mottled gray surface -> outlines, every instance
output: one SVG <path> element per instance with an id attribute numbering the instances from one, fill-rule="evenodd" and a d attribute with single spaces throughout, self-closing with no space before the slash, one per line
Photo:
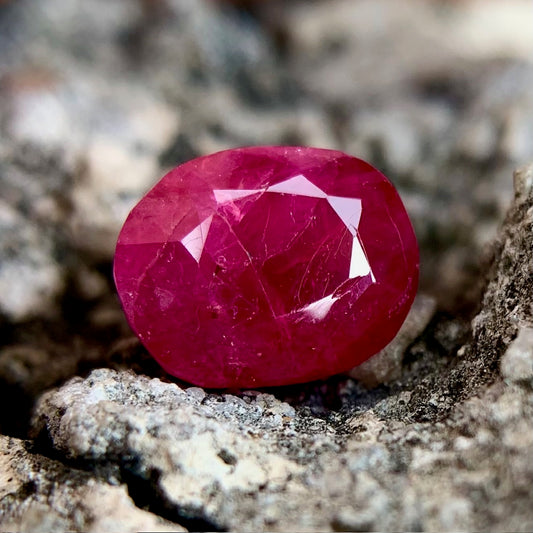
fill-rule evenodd
<path id="1" fill-rule="evenodd" d="M 185 531 L 179 525 L 168 522 L 155 515 L 138 509 L 128 495 L 126 487 L 118 484 L 116 480 L 109 482 L 103 481 L 84 471 L 66 466 L 62 463 L 34 453 L 31 449 L 31 443 L 0 435 L 0 526 L 3 531 L 37 531 L 47 533 L 66 531 L 110 532 L 141 531 Z"/>
<path id="2" fill-rule="evenodd" d="M 474 320 L 474 337 L 447 365 L 435 366 L 430 376 L 438 385 L 429 384 L 402 376 L 381 398 L 359 388 L 350 379 L 339 382 L 340 405 L 319 416 L 301 405 L 281 401 L 283 393 L 206 394 L 201 388 L 187 388 L 123 371 L 95 370 L 85 379 L 77 378 L 41 396 L 32 425 L 34 436 L 47 441 L 55 452 L 86 465 L 114 466 L 132 486 L 142 487 L 144 500 L 160 502 L 173 519 L 196 520 L 212 529 L 249 530 L 504 530 L 529 531 L 533 526 L 533 344 L 529 341 L 533 324 L 532 293 L 523 291 L 533 285 L 532 253 L 533 189 L 523 190 L 517 177 L 517 195 L 499 239 L 482 310 Z M 417 412 L 428 406 L 434 410 L 421 417 Z M 487 332 L 490 327 L 493 344 L 487 348 Z M 462 380 L 453 375 L 460 369 Z M 521 173 L 526 177 L 533 167 Z"/>
<path id="3" fill-rule="evenodd" d="M 423 294 L 418 294 L 415 299 L 406 319 L 396 336 L 385 348 L 363 363 L 350 371 L 349 375 L 368 387 L 374 387 L 379 384 L 392 382 L 400 378 L 404 355 L 410 346 L 424 331 L 435 314 L 436 310 L 436 299 Z"/>
<path id="4" fill-rule="evenodd" d="M 512 169 L 533 160 L 533 44 L 529 0 L 397 3 L 393 0 L 280 1 L 143 0 L 17 1 L 0 2 L 0 403 L 0 528 L 16 531 L 188 530 L 472 530 L 527 531 L 533 529 L 533 230 L 532 167 L 519 170 L 511 180 Z M 385 172 L 397 186 L 414 223 L 421 246 L 421 292 L 399 337 L 374 359 L 351 373 L 321 382 L 261 391 L 205 391 L 168 378 L 131 335 L 114 294 L 110 266 L 116 235 L 130 207 L 168 168 L 191 157 L 234 146 L 254 144 L 307 144 L 340 149 L 365 158 Z"/>
<path id="5" fill-rule="evenodd" d="M 255 5 L 255 17 L 206 0 L 159 0 L 154 4 L 72 0 L 66 9 L 60 0 L 22 1 L 3 4 L 0 19 L 0 79 L 0 180 L 7 204 L 0 203 L 0 249 L 0 287 L 4 295 L 0 309 L 10 320 L 21 320 L 50 310 L 64 287 L 64 274 L 75 275 L 81 252 L 89 263 L 110 261 L 117 232 L 130 208 L 168 167 L 196 155 L 240 145 L 299 143 L 340 149 L 369 160 L 392 178 L 404 198 L 421 242 L 423 288 L 449 307 L 468 300 L 468 290 L 479 271 L 479 255 L 493 236 L 513 194 L 507 177 L 514 167 L 532 158 L 533 56 L 525 0 L 510 0 L 503 11 L 494 6 L 475 7 L 419 1 L 400 8 L 393 0 L 337 0 L 332 8 L 326 2 L 271 2 L 265 6 Z"/>

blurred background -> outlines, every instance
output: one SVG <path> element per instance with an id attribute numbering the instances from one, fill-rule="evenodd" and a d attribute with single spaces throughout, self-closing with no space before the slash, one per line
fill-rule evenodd
<path id="1" fill-rule="evenodd" d="M 83 360 L 89 366 L 129 333 L 116 300 L 110 274 L 116 236 L 130 209 L 167 169 L 196 156 L 235 146 L 261 144 L 298 144 L 339 149 L 365 159 L 383 171 L 399 189 L 415 226 L 421 248 L 421 290 L 436 297 L 441 309 L 451 313 L 472 309 L 476 303 L 480 266 L 512 197 L 512 170 L 533 159 L 533 4 L 528 0 L 406 0 L 225 0 L 5 0 L 0 2 L 0 329 L 4 347 L 0 355 L 0 374 L 13 382 L 45 361 L 66 375 Z"/>

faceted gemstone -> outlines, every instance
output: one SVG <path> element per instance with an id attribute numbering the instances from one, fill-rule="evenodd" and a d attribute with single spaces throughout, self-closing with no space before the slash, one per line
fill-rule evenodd
<path id="1" fill-rule="evenodd" d="M 170 171 L 132 210 L 119 236 L 115 257 L 114 272 L 118 293 L 129 324 L 152 355 L 168 373 L 194 384 L 207 387 L 260 387 L 304 382 L 346 371 L 378 352 L 394 337 L 405 318 L 417 290 L 419 257 L 415 235 L 401 200 L 390 182 L 378 170 L 361 160 L 337 151 L 295 147 L 254 147 L 229 150 L 192 160 Z"/>

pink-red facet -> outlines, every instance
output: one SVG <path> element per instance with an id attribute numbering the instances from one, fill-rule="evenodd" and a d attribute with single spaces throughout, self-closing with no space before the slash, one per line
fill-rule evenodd
<path id="1" fill-rule="evenodd" d="M 114 274 L 118 293 L 129 324 L 152 355 L 168 373 L 194 384 L 207 387 L 255 387 L 293 384 L 327 377 L 358 365 L 385 346 L 394 337 L 405 318 L 417 291 L 419 254 L 416 239 L 406 211 L 394 187 L 378 170 L 361 160 L 337 151 L 296 147 L 251 147 L 224 151 L 184 163 L 166 174 L 132 210 L 119 236 L 115 255 Z"/>

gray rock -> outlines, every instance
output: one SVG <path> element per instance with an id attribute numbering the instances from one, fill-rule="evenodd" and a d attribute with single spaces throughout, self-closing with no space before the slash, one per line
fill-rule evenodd
<path id="1" fill-rule="evenodd" d="M 54 244 L 47 235 L 43 235 L 40 228 L 28 221 L 9 205 L 0 200 L 0 292 L 3 296 L 0 300 L 0 311 L 10 319 L 15 321 L 38 315 L 54 315 L 53 299 L 60 293 L 64 285 L 62 267 L 53 259 Z"/>
<path id="2" fill-rule="evenodd" d="M 193 387 L 190 394 L 173 384 L 109 370 L 93 371 L 86 381 L 78 378 L 67 385 L 62 400 L 54 394 L 44 395 L 34 430 L 41 431 L 49 427 L 46 421 L 48 408 L 56 408 L 64 401 L 69 401 L 73 408 L 62 422 L 58 422 L 53 438 L 61 451 L 70 457 L 106 461 L 113 457 L 136 462 L 134 474 L 147 482 L 157 473 L 159 490 L 166 501 L 181 509 L 184 516 L 189 515 L 218 523 L 233 520 L 222 491 L 240 498 L 265 488 L 277 490 L 302 469 L 297 463 L 271 453 L 274 435 L 287 426 L 289 435 L 296 432 L 291 423 L 295 415 L 294 409 L 265 393 L 241 398 L 230 396 L 207 396 Z"/>
<path id="3" fill-rule="evenodd" d="M 238 145 L 263 144 L 308 144 L 340 149 L 368 159 L 383 170 L 400 189 L 414 223 L 422 249 L 422 288 L 447 307 L 477 298 L 475 281 L 479 276 L 479 255 L 493 237 L 513 195 L 506 177 L 515 165 L 532 158 L 529 127 L 533 104 L 530 90 L 533 68 L 524 55 L 530 35 L 497 23 L 501 13 L 489 6 L 481 13 L 471 6 L 455 5 L 444 11 L 422 1 L 405 8 L 391 1 L 340 1 L 333 4 L 293 2 L 249 9 L 272 13 L 263 19 L 205 0 L 159 1 L 157 8 L 146 9 L 141 1 L 128 4 L 72 1 L 67 9 L 57 0 L 36 3 L 24 0 L 2 8 L 0 72 L 5 73 L 0 90 L 0 148 L 28 144 L 44 153 L 59 152 L 57 175 L 66 175 L 60 195 L 62 205 L 69 207 L 54 224 L 48 225 L 46 257 L 72 257 L 68 252 L 82 252 L 89 262 L 110 262 L 120 224 L 141 195 L 171 166 L 195 156 Z M 44 257 L 34 258 L 33 280 L 26 274 L 28 286 L 35 285 L 34 298 L 23 296 L 27 306 L 5 303 L 7 317 L 28 318 L 30 303 L 42 295 L 40 309 L 51 307 L 62 286 L 53 279 Z M 522 1 L 507 3 L 508 16 L 521 28 Z M 53 201 L 45 197 L 39 209 L 54 210 Z M 494 40 L 484 39 L 485 25 L 489 23 Z M 405 31 L 414 16 L 419 21 L 413 31 Z M 25 181 L 24 189 L 35 187 L 39 180 Z M 5 279 L 14 280 L 14 269 L 6 269 Z M 286 44 L 276 50 L 276 37 Z M 64 269 L 51 266 L 60 278 Z M 17 299 L 14 286 L 8 302 Z M 475 39 L 476 47 L 461 44 Z M 439 46 L 444 35 L 449 46 Z"/>
<path id="4" fill-rule="evenodd" d="M 522 327 L 519 331 L 515 340 L 510 344 L 501 361 L 501 372 L 503 377 L 512 381 L 529 381 L 533 379 L 533 328 L 529 327 Z"/>
<path id="5" fill-rule="evenodd" d="M 184 389 L 177 385 L 123 371 L 95 370 L 86 379 L 76 378 L 41 397 L 32 422 L 33 436 L 49 441 L 57 454 L 90 467 L 103 466 L 133 487 L 141 487 L 144 498 L 154 509 L 155 502 L 181 524 L 202 523 L 212 529 L 253 530 L 399 530 L 529 530 L 533 525 L 531 502 L 533 495 L 533 392 L 527 381 L 498 378 L 498 361 L 504 353 L 503 370 L 521 345 L 524 333 L 511 343 L 520 323 L 531 324 L 531 292 L 515 289 L 531 285 L 531 191 L 520 190 L 500 235 L 482 310 L 474 322 L 473 342 L 454 357 L 431 368 L 432 375 L 404 360 L 406 373 L 386 390 L 364 391 L 352 380 L 344 380 L 337 393 L 340 406 L 315 412 L 303 400 L 282 401 L 281 389 L 272 394 L 250 391 L 237 394 L 212 394 L 195 387 Z M 448 324 L 441 332 L 438 320 L 431 338 L 444 347 L 455 329 Z M 431 418 L 417 415 L 422 407 L 435 410 Z"/>
<path id="6" fill-rule="evenodd" d="M 88 463 L 114 463 L 134 475 L 150 498 L 161 498 L 175 513 L 177 521 L 194 519 L 210 523 L 212 528 L 249 529 L 387 529 L 481 529 L 488 526 L 487 510 L 491 509 L 491 526 L 504 529 L 533 523 L 529 502 L 531 495 L 515 493 L 515 486 L 525 486 L 533 481 L 532 458 L 531 393 L 497 384 L 479 397 L 458 406 L 446 424 L 438 425 L 380 420 L 372 409 L 339 428 L 311 419 L 269 395 L 259 394 L 246 397 L 197 395 L 197 388 L 190 395 L 175 385 L 108 370 L 94 371 L 86 380 L 76 380 L 43 397 L 34 422 L 34 430 L 46 433 L 59 453 Z M 506 490 L 492 484 L 504 471 L 509 473 Z M 482 504 L 474 499 L 481 489 L 486 494 Z M 511 517 L 507 511 L 511 502 L 515 511 Z M 490 432 L 485 432 L 485 420 L 490 421 Z"/>
<path id="7" fill-rule="evenodd" d="M 209 0 L 164 0 L 157 2 L 22 0 L 0 5 L 0 324 L 3 336 L 0 357 L 1 432 L 25 436 L 34 399 L 42 395 L 33 415 L 31 442 L 0 436 L 0 530 L 129 530 L 167 528 L 253 530 L 533 530 L 533 448 L 530 332 L 531 328 L 532 166 L 515 174 L 515 200 L 496 243 L 487 279 L 481 274 L 479 258 L 492 239 L 513 197 L 509 170 L 531 158 L 531 34 L 523 0 L 509 0 L 504 6 L 456 3 L 447 7 L 421 1 L 399 6 L 391 0 L 320 2 L 213 2 Z M 167 167 L 201 154 L 235 145 L 261 144 L 319 144 L 365 157 L 392 178 L 403 196 L 421 243 L 423 293 L 438 296 L 438 306 L 454 312 L 433 314 L 433 304 L 418 310 L 387 353 L 369 361 L 364 384 L 343 375 L 323 382 L 265 391 L 211 392 L 172 383 L 130 335 L 110 287 L 110 264 L 117 231 L 131 206 Z M 458 299 L 472 306 L 481 301 L 481 281 L 486 283 L 480 311 L 472 325 L 454 306 Z"/>
<path id="8" fill-rule="evenodd" d="M 507 216 L 502 230 L 494 246 L 495 259 L 488 276 L 489 282 L 483 299 L 481 311 L 473 321 L 473 330 L 476 350 L 491 357 L 492 361 L 496 362 L 498 357 L 502 355 L 502 350 L 507 347 L 522 327 L 530 328 L 533 324 L 531 298 L 531 288 L 533 284 L 533 260 L 531 254 L 533 247 L 533 199 L 530 176 L 533 170 L 530 165 L 517 171 L 514 176 L 515 190 L 515 201 Z"/>
<path id="9" fill-rule="evenodd" d="M 402 368 L 402 361 L 407 349 L 426 328 L 436 311 L 436 302 L 434 298 L 419 293 L 415 299 L 406 319 L 395 338 L 382 350 L 363 363 L 350 371 L 348 375 L 370 387 L 396 380 L 400 377 Z"/>
<path id="10" fill-rule="evenodd" d="M 58 531 L 88 531 L 92 532 L 107 531 L 115 532 L 130 531 L 186 531 L 178 525 L 168 522 L 148 512 L 138 509 L 128 495 L 125 485 L 111 484 L 96 479 L 86 472 L 65 466 L 59 462 L 30 452 L 28 448 L 30 443 L 26 441 L 0 436 L 0 528 L 5 531 L 51 532 Z"/>
<path id="11" fill-rule="evenodd" d="M 393 0 L 364 0 L 356 2 L 341 0 L 332 5 L 320 1 L 310 6 L 305 2 L 293 2 L 284 15 L 293 43 L 291 59 L 299 75 L 312 90 L 331 101 L 350 101 L 354 94 L 377 96 L 389 91 L 398 94 L 417 77 L 422 80 L 443 72 L 455 73 L 468 64 L 503 57 L 511 57 L 521 60 L 530 60 L 532 41 L 527 23 L 522 19 L 530 14 L 527 5 L 520 0 L 512 0 L 505 8 L 473 5 L 452 5 L 443 13 L 439 5 L 418 0 L 400 8 Z M 494 40 L 486 37 L 487 27 L 493 32 Z M 383 52 L 395 49 L 394 55 Z M 507 24 L 501 24 L 502 17 L 506 18 Z M 409 23 L 416 19 L 416 27 Z"/>
<path id="12" fill-rule="evenodd" d="M 18 144 L 30 143 L 33 147 L 46 153 L 56 151 L 61 154 L 59 172 L 70 164 L 73 168 L 62 192 L 70 209 L 62 221 L 66 225 L 71 246 L 90 252 L 97 256 L 107 258 L 112 257 L 117 233 L 129 211 L 144 192 L 160 177 L 161 171 L 158 158 L 177 133 L 179 120 L 177 111 L 166 103 L 157 95 L 134 83 L 115 83 L 110 86 L 102 86 L 95 78 L 95 74 L 71 67 L 72 71 L 68 69 L 63 79 L 31 90 L 29 96 L 23 88 L 12 89 L 7 96 L 11 104 L 5 133 Z M 44 123 L 54 125 L 55 130 L 49 131 L 40 125 Z M 73 123 L 69 122 L 68 117 L 80 117 Z M 31 97 L 35 104 L 26 100 Z"/>
<path id="13" fill-rule="evenodd" d="M 526 45 L 530 38 L 521 20 L 527 9 L 522 1 L 507 3 L 505 9 L 487 5 L 453 4 L 442 10 L 437 2 L 412 1 L 407 7 L 390 0 L 342 1 L 333 3 L 292 2 L 282 18 L 290 38 L 289 57 L 291 69 L 315 99 L 328 103 L 337 111 L 329 117 L 336 126 L 337 146 L 376 164 L 399 188 L 415 227 L 421 247 L 421 280 L 424 291 L 437 297 L 441 306 L 450 308 L 478 298 L 479 259 L 496 234 L 498 226 L 512 200 L 512 191 L 507 177 L 515 167 L 533 159 L 531 132 L 533 101 L 530 89 L 533 77 L 531 54 Z M 488 27 L 495 40 L 486 39 L 483 35 Z M 415 19 L 417 23 L 415 28 L 408 22 Z M 514 23 L 501 24 L 503 18 Z"/>
<path id="14" fill-rule="evenodd" d="M 56 299 L 65 286 L 65 266 L 57 259 L 65 253 L 67 237 L 64 230 L 64 222 L 68 214 L 68 191 L 73 169 L 68 161 L 63 158 L 61 152 L 44 150 L 28 144 L 13 145 L 0 141 L 0 183 L 2 194 L 0 201 L 0 288 L 2 295 L 0 299 L 0 312 L 10 320 L 17 321 L 38 316 L 54 317 L 57 313 Z"/>

